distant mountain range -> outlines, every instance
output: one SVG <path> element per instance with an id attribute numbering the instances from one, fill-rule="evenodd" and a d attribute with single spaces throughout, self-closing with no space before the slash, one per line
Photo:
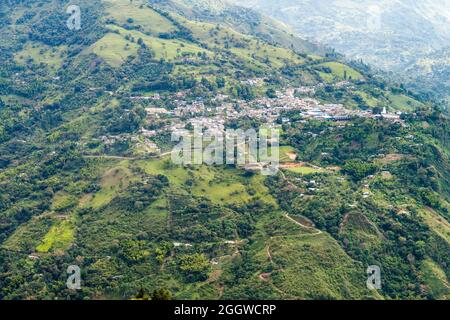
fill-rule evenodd
<path id="1" fill-rule="evenodd" d="M 450 95 L 450 85 L 448 81 L 450 61 L 449 57 L 450 31 L 450 11 L 449 0 L 426 0 L 422 1 L 404 0 L 384 0 L 378 1 L 368 0 L 234 0 L 232 3 L 256 9 L 293 27 L 300 36 L 316 40 L 333 47 L 353 59 L 360 59 L 385 71 L 400 73 L 407 78 L 422 82 L 429 83 L 434 90 L 443 95 Z"/>

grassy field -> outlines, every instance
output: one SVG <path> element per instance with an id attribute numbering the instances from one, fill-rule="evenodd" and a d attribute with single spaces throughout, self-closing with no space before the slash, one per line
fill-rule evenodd
<path id="1" fill-rule="evenodd" d="M 137 44 L 126 40 L 123 36 L 114 33 L 110 33 L 106 35 L 92 46 L 91 49 L 95 54 L 103 59 L 110 65 L 114 67 L 119 66 L 130 56 L 135 56 L 139 47 Z"/>
<path id="2" fill-rule="evenodd" d="M 34 217 L 28 222 L 22 225 L 3 243 L 2 247 L 12 250 L 25 251 L 34 252 L 35 248 L 41 244 L 41 241 L 50 229 L 55 220 L 48 216 L 46 217 Z"/>
<path id="3" fill-rule="evenodd" d="M 175 185 L 180 185 L 184 184 L 188 180 L 190 176 L 188 171 L 181 167 L 173 166 L 169 157 L 165 157 L 167 158 L 156 160 L 143 161 L 139 161 L 135 164 L 140 167 L 144 169 L 146 173 L 151 174 L 162 174 L 166 175 L 171 183 Z"/>
<path id="4" fill-rule="evenodd" d="M 268 194 L 268 190 L 264 184 L 264 177 L 257 175 L 249 177 L 242 177 L 243 171 L 237 169 L 209 166 L 195 166 L 191 168 L 187 168 L 171 165 L 168 158 L 166 159 L 147 161 L 139 161 L 138 166 L 142 167 L 148 174 L 163 174 L 167 176 L 173 186 L 177 187 L 189 185 L 194 195 L 205 196 L 214 202 L 221 203 L 239 203 L 246 202 L 254 198 L 259 198 L 268 203 L 275 204 L 275 200 Z"/>
<path id="5" fill-rule="evenodd" d="M 378 100 L 367 93 L 362 91 L 357 91 L 356 94 L 359 95 L 368 106 L 373 107 L 377 106 L 379 103 L 379 101 Z"/>
<path id="6" fill-rule="evenodd" d="M 48 65 L 49 69 L 52 73 L 56 72 L 61 66 L 63 61 L 65 57 L 65 53 L 67 48 L 66 46 L 54 47 L 52 48 L 43 44 L 30 42 L 25 45 L 23 49 L 14 55 L 14 59 L 18 64 L 25 65 L 31 62 L 35 64 L 40 64 L 42 63 Z"/>
<path id="7" fill-rule="evenodd" d="M 420 210 L 420 215 L 424 220 L 427 225 L 440 236 L 444 239 L 450 244 L 450 223 L 431 208 L 426 208 L 422 210 Z"/>
<path id="8" fill-rule="evenodd" d="M 148 36 L 140 32 L 132 30 L 129 31 L 118 27 L 111 27 L 114 29 L 119 30 L 122 35 L 128 34 L 136 39 L 141 38 L 144 42 L 155 54 L 156 58 L 160 59 L 161 58 L 168 59 L 168 60 L 177 58 L 177 57 L 181 58 L 182 55 L 188 53 L 192 54 L 205 53 L 210 56 L 214 55 L 210 51 L 197 46 L 191 43 L 184 41 L 176 39 L 161 39 L 156 37 Z"/>
<path id="9" fill-rule="evenodd" d="M 410 111 L 420 107 L 423 107 L 423 104 L 418 101 L 404 95 L 396 95 L 390 94 L 388 98 L 391 103 L 392 103 L 392 107 L 398 110 L 406 112 L 410 112 Z"/>
<path id="10" fill-rule="evenodd" d="M 239 175 L 243 173 L 233 169 L 228 169 L 222 172 L 219 170 L 207 167 L 201 167 L 196 175 L 196 178 L 198 182 L 194 189 L 194 193 L 198 195 L 206 195 L 213 201 L 220 203 L 241 203 L 250 201 L 253 198 L 259 198 L 264 201 L 275 205 L 275 200 L 268 194 L 268 190 L 264 185 L 264 177 L 256 175 L 250 178 L 244 178 Z M 213 174 L 205 179 L 205 169 Z"/>
<path id="11" fill-rule="evenodd" d="M 87 207 L 99 208 L 107 204 L 122 190 L 127 187 L 132 179 L 132 175 L 128 167 L 128 163 L 125 161 L 118 166 L 108 170 L 102 177 L 100 183 L 101 189 L 90 198 L 88 197 L 86 202 L 83 205 Z"/>
<path id="12" fill-rule="evenodd" d="M 303 58 L 299 57 L 290 50 L 273 46 L 264 42 L 257 40 L 253 37 L 241 34 L 231 29 L 223 27 L 218 28 L 213 24 L 201 22 L 191 21 L 177 15 L 176 18 L 192 31 L 196 39 L 211 46 L 226 46 L 238 57 L 257 67 L 263 67 L 267 63 L 275 67 L 281 67 L 287 62 L 295 64 L 302 64 L 305 62 Z M 266 59 L 266 63 L 261 61 Z"/>
<path id="13" fill-rule="evenodd" d="M 245 186 L 236 179 L 229 175 L 228 174 L 218 177 L 216 173 L 208 167 L 202 167 L 194 173 L 196 181 L 195 187 L 193 189 L 194 194 L 199 195 L 205 195 L 213 201 L 218 202 L 230 203 L 235 202 L 246 202 L 251 198 L 247 192 Z"/>
<path id="14" fill-rule="evenodd" d="M 319 75 L 322 80 L 328 83 L 331 83 L 335 81 L 335 78 L 333 74 L 331 73 L 319 72 Z"/>
<path id="15" fill-rule="evenodd" d="M 447 300 L 450 299 L 450 288 L 445 272 L 435 263 L 432 260 L 428 259 L 422 263 L 421 272 L 423 280 L 427 285 L 429 290 L 433 296 L 437 299 L 443 299 Z"/>
<path id="16" fill-rule="evenodd" d="M 108 18 L 112 18 L 120 25 L 125 25 L 127 24 L 135 27 L 140 26 L 142 30 L 156 36 L 162 33 L 169 33 L 176 30 L 176 27 L 168 20 L 150 8 L 146 7 L 147 1 L 139 0 L 129 1 L 131 0 L 102 0 L 107 6 L 107 10 Z M 128 18 L 132 18 L 132 23 L 128 22 Z"/>
<path id="17" fill-rule="evenodd" d="M 64 251 L 70 247 L 74 240 L 75 234 L 75 228 L 73 222 L 69 220 L 64 220 L 51 227 L 48 233 L 44 237 L 41 244 L 36 247 L 36 251 L 45 253 L 51 251 Z"/>
<path id="18" fill-rule="evenodd" d="M 362 79 L 363 77 L 359 72 L 350 67 L 338 62 L 327 62 L 317 65 L 320 66 L 327 67 L 331 69 L 332 73 L 331 74 L 323 73 L 325 72 L 320 72 L 321 77 L 326 81 L 329 82 L 333 81 L 335 79 L 340 80 L 344 80 L 345 72 L 347 76 L 347 79 L 356 80 Z"/>
<path id="19" fill-rule="evenodd" d="M 318 169 L 307 166 L 299 166 L 297 167 L 290 167 L 285 169 L 288 170 L 288 171 L 304 175 L 312 174 L 317 173 L 322 173 L 327 172 L 323 169 Z"/>
<path id="20" fill-rule="evenodd" d="M 140 38 L 155 54 L 157 59 L 175 60 L 182 59 L 182 54 L 190 54 L 205 53 L 211 58 L 215 55 L 210 51 L 187 41 L 176 39 L 162 39 L 157 36 L 164 31 L 170 32 L 175 31 L 174 25 L 166 18 L 146 6 L 142 6 L 143 1 L 135 1 L 131 3 L 127 0 L 104 0 L 108 7 L 109 18 L 113 19 L 108 27 L 120 34 L 112 33 L 108 34 L 91 47 L 92 52 L 104 59 L 107 63 L 114 67 L 120 66 L 129 56 L 136 55 L 138 47 L 136 41 Z M 188 20 L 178 14 L 172 14 L 173 18 L 192 31 L 194 38 L 200 42 L 206 44 L 211 48 L 225 46 L 240 62 L 245 64 L 247 68 L 257 71 L 261 71 L 269 68 L 278 68 L 288 64 L 304 64 L 305 60 L 290 50 L 273 46 L 250 36 L 244 35 L 231 29 L 223 27 L 217 27 L 213 24 L 203 22 Z M 141 26 L 136 30 L 128 30 L 121 27 L 127 26 Z M 126 34 L 134 38 L 135 42 L 125 39 Z M 211 73 L 212 69 L 208 66 L 204 74 Z M 178 67 L 178 72 L 186 72 L 185 68 Z M 195 74 L 199 73 L 198 69 L 194 67 Z M 133 15 L 133 20 L 128 19 Z"/>
<path id="21" fill-rule="evenodd" d="M 162 39 L 144 34 L 138 31 L 132 30 L 127 30 L 114 25 L 109 25 L 110 31 L 115 31 L 120 33 L 109 33 L 93 45 L 91 49 L 94 53 L 105 60 L 109 64 L 114 67 L 120 66 L 129 56 L 136 56 L 139 46 L 137 42 L 139 38 L 155 53 L 155 58 L 159 59 L 163 58 L 167 60 L 173 60 L 177 58 L 181 58 L 183 54 L 189 53 L 190 54 L 206 53 L 207 55 L 212 56 L 211 52 L 195 45 L 181 40 L 173 39 Z M 127 36 L 134 38 L 134 42 L 126 39 Z"/>

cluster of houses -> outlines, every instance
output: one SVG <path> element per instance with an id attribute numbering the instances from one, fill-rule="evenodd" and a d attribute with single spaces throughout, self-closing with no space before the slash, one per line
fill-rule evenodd
<path id="1" fill-rule="evenodd" d="M 182 91 L 174 94 L 171 101 L 173 105 L 170 110 L 163 107 L 156 107 L 152 106 L 146 108 L 148 125 L 164 119 L 163 125 L 154 130 L 141 129 L 141 135 L 145 140 L 140 140 L 139 144 L 144 144 L 145 149 L 159 150 L 156 145 L 151 139 L 161 131 L 173 131 L 184 129 L 188 126 L 206 128 L 223 132 L 225 128 L 225 123 L 231 120 L 246 117 L 264 122 L 269 126 L 277 126 L 293 121 L 285 114 L 289 111 L 296 111 L 305 120 L 311 119 L 344 122 L 356 117 L 383 119 L 396 122 L 401 122 L 400 117 L 401 113 L 390 113 L 384 108 L 381 114 L 374 114 L 370 111 L 346 109 L 342 104 L 323 104 L 311 96 L 320 85 L 311 87 L 288 88 L 282 92 L 277 90 L 275 98 L 264 97 L 248 101 L 241 100 L 233 101 L 228 95 L 219 94 L 211 100 L 211 105 L 202 98 L 198 98 L 192 101 L 185 99 L 187 93 Z M 130 97 L 131 100 L 144 101 L 157 101 L 162 99 L 160 95 L 156 94 L 148 97 Z M 103 143 L 110 144 L 123 137 L 102 137 Z M 264 79 L 251 79 L 250 82 L 255 86 Z M 348 86 L 352 84 L 344 81 L 334 86 Z"/>

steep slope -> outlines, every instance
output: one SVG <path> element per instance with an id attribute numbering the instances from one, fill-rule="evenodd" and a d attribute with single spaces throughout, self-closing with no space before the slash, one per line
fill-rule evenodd
<path id="1" fill-rule="evenodd" d="M 221 25 L 230 27 L 242 33 L 254 35 L 270 43 L 279 45 L 289 49 L 293 48 L 300 52 L 321 54 L 325 54 L 325 49 L 314 43 L 307 41 L 296 36 L 291 28 L 276 20 L 274 20 L 251 9 L 240 6 L 236 6 L 232 5 L 231 1 L 214 0 L 210 1 L 194 0 L 153 0 L 149 2 L 161 8 L 176 12 L 190 19 L 198 19 Z"/>
<path id="2" fill-rule="evenodd" d="M 267 36 L 235 25 L 239 17 L 223 23 L 227 6 L 216 7 L 218 14 L 202 16 L 190 2 L 183 2 L 187 11 L 162 3 L 123 0 L 79 1 L 82 15 L 82 31 L 68 30 L 66 7 L 58 0 L 16 1 L 10 6 L 2 6 L 0 62 L 0 299 L 131 299 L 141 292 L 165 289 L 178 299 L 302 299 L 443 298 L 448 277 L 447 233 L 448 225 L 448 121 L 439 111 L 403 88 L 374 77 L 360 64 L 347 64 L 336 55 L 319 56 L 276 43 L 289 40 L 266 41 Z M 278 176 L 269 178 L 231 166 L 176 166 L 170 161 L 171 133 L 176 128 L 191 128 L 193 121 L 216 119 L 221 107 L 243 116 L 222 121 L 227 128 L 256 127 L 269 121 L 253 114 L 263 108 L 300 102 L 316 100 L 319 106 L 341 103 L 343 110 L 372 119 L 365 123 L 359 116 L 342 123 L 307 119 L 300 110 L 280 114 L 273 124 L 284 123 L 282 139 L 285 167 Z M 373 170 L 386 178 L 383 165 L 364 167 L 350 161 L 372 160 L 382 150 L 409 154 L 392 168 L 395 181 L 377 177 L 377 202 L 365 201 L 357 209 L 347 206 L 362 193 L 360 176 Z M 385 290 L 374 292 L 366 288 L 366 265 L 382 262 L 390 278 Z M 73 292 L 65 286 L 67 266 L 76 264 L 82 269 L 83 288 Z M 424 221 L 397 215 L 386 203 L 394 203 L 396 209 L 411 202 Z M 373 119 L 385 107 L 396 122 Z M 402 120 L 392 113 L 398 110 L 408 111 Z M 417 141 L 410 141 L 409 135 L 417 135 Z M 382 257 L 384 244 L 389 255 Z"/>

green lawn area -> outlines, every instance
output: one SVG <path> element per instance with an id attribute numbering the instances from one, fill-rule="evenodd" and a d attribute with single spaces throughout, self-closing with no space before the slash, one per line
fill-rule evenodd
<path id="1" fill-rule="evenodd" d="M 327 172 L 323 169 L 318 169 L 306 166 L 299 166 L 301 167 L 296 167 L 286 168 L 288 171 L 304 175 L 318 173 L 322 173 Z"/>
<path id="2" fill-rule="evenodd" d="M 269 64 L 274 67 L 278 68 L 284 66 L 286 61 L 290 63 L 301 64 L 305 61 L 292 54 L 292 52 L 286 49 L 273 47 L 265 44 L 258 46 L 252 40 L 247 48 L 232 48 L 231 51 L 237 55 L 245 59 L 251 59 L 254 63 L 253 55 L 260 59 L 264 59 L 268 58 Z M 259 61 L 256 62 L 259 64 Z"/>

